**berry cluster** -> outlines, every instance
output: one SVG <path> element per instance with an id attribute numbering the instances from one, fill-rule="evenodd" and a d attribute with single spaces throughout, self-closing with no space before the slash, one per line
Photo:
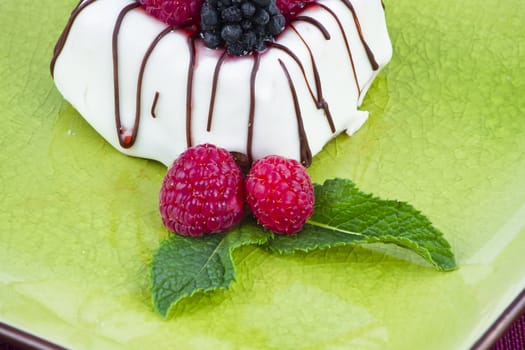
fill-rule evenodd
<path id="1" fill-rule="evenodd" d="M 171 26 L 200 28 L 202 38 L 206 46 L 210 48 L 226 47 L 227 52 L 231 55 L 241 56 L 256 51 L 263 51 L 266 47 L 265 42 L 270 41 L 284 29 L 285 24 L 291 21 L 302 11 L 318 0 L 138 0 L 141 5 L 147 13 Z"/>
<path id="2" fill-rule="evenodd" d="M 285 23 L 285 18 L 281 13 L 274 0 L 205 0 L 201 8 L 201 35 L 206 46 L 210 48 L 215 48 L 226 46 L 227 52 L 231 55 L 245 55 L 254 51 L 261 51 L 266 48 L 265 41 L 271 40 L 272 38 L 283 30 Z"/>
<path id="3" fill-rule="evenodd" d="M 298 161 L 278 156 L 269 156 L 255 162 L 246 176 L 245 180 L 233 157 L 227 150 L 208 144 L 191 147 L 180 155 L 168 171 L 160 192 L 160 211 L 165 226 L 172 231 L 187 236 L 196 236 L 226 231 L 239 223 L 243 216 L 245 201 L 261 226 L 278 234 L 292 234 L 298 232 L 313 212 L 314 204 L 314 194 L 312 182 L 303 166 Z"/>

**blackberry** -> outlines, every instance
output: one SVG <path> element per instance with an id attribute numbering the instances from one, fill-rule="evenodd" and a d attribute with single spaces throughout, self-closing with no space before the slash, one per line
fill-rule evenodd
<path id="1" fill-rule="evenodd" d="M 222 43 L 222 40 L 221 36 L 215 33 L 209 32 L 207 32 L 203 34 L 203 39 L 207 46 L 211 48 L 215 48 L 219 47 Z"/>
<path id="2" fill-rule="evenodd" d="M 221 14 L 221 19 L 225 22 L 231 23 L 232 22 L 240 22 L 242 19 L 242 13 L 241 9 L 237 6 L 230 6 L 222 11 Z"/>
<path id="3" fill-rule="evenodd" d="M 260 25 L 262 26 L 267 24 L 269 22 L 270 18 L 268 12 L 262 9 L 259 9 L 255 14 L 252 19 L 255 24 Z"/>
<path id="4" fill-rule="evenodd" d="M 221 31 L 221 38 L 227 42 L 232 42 L 236 41 L 240 38 L 243 33 L 241 26 L 234 24 L 229 24 L 225 26 L 224 26 Z"/>
<path id="5" fill-rule="evenodd" d="M 250 2 L 246 2 L 241 5 L 241 10 L 244 18 L 249 18 L 253 16 L 257 10 L 257 7 L 253 4 Z"/>
<path id="6" fill-rule="evenodd" d="M 271 2 L 271 0 L 253 0 L 254 3 L 258 6 L 262 8 L 265 8 L 269 6 Z"/>
<path id="7" fill-rule="evenodd" d="M 266 42 L 271 41 L 275 35 L 279 34 L 283 30 L 285 23 L 285 18 L 276 5 L 276 0 L 205 0 L 201 7 L 201 26 L 200 24 L 201 36 L 205 45 L 210 48 L 214 48 L 225 47 L 229 55 L 245 55 L 255 51 L 263 51 L 266 47 Z"/>

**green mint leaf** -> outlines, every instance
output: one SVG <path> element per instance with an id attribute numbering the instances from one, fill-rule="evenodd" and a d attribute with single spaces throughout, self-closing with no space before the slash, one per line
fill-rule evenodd
<path id="1" fill-rule="evenodd" d="M 270 234 L 250 221 L 246 220 L 236 228 L 227 233 L 211 235 L 200 237 L 185 237 L 175 234 L 164 240 L 154 255 L 151 270 L 152 296 L 153 304 L 158 313 L 165 317 L 169 315 L 171 308 L 180 300 L 196 293 L 228 288 L 234 279 L 235 268 L 232 256 L 233 250 L 244 245 L 255 244 L 261 245 L 267 242 Z"/>
<path id="2" fill-rule="evenodd" d="M 307 222 L 302 231 L 297 234 L 290 236 L 277 235 L 266 244 L 274 252 L 290 254 L 299 251 L 308 251 L 345 245 L 352 245 L 370 243 L 391 243 L 412 250 L 438 269 L 445 271 L 456 269 L 455 259 L 449 243 L 443 238 L 443 234 L 431 224 L 429 220 L 409 204 L 402 202 L 390 200 L 384 200 L 362 192 L 350 180 L 334 179 L 325 181 L 323 185 L 315 184 L 315 210 L 313 215 Z"/>

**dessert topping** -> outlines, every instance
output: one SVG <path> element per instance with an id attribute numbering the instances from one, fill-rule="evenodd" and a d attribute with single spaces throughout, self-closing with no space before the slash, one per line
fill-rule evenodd
<path id="1" fill-rule="evenodd" d="M 246 183 L 247 202 L 258 221 L 262 226 L 278 234 L 292 234 L 300 231 L 307 219 L 312 215 L 314 208 L 314 189 L 310 178 L 305 169 L 298 161 L 278 156 L 268 156 L 255 162 L 247 176 Z"/>
<path id="2" fill-rule="evenodd" d="M 221 232 L 229 229 L 239 223 L 243 216 L 244 204 L 243 177 L 234 159 L 227 150 L 209 144 L 205 144 L 189 148 L 176 159 L 164 179 L 160 193 L 160 211 L 165 226 L 170 230 L 186 236 L 196 236 Z"/>
<path id="3" fill-rule="evenodd" d="M 199 20 L 200 5 L 202 4 L 202 0 L 138 0 L 142 6 L 149 14 L 158 19 L 171 26 L 178 26 L 182 27 L 197 24 Z"/>
<path id="4" fill-rule="evenodd" d="M 255 51 L 263 51 L 266 47 L 265 42 L 269 41 L 283 30 L 285 23 L 285 19 L 276 5 L 275 0 L 205 0 L 201 8 L 201 34 L 205 45 L 210 48 L 217 48 L 225 46 L 228 54 L 239 56 L 248 54 Z"/>
<path id="5" fill-rule="evenodd" d="M 305 9 L 308 5 L 316 2 L 316 0 L 277 0 L 276 3 L 277 6 L 283 15 L 286 17 L 287 21 L 293 20 L 299 13 Z"/>

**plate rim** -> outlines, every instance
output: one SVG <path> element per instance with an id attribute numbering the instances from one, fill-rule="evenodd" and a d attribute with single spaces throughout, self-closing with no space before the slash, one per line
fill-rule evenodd
<path id="1" fill-rule="evenodd" d="M 521 315 L 525 313 L 525 287 L 503 312 L 491 325 L 472 346 L 470 350 L 479 350 L 492 348 L 498 340 L 504 336 L 506 332 L 511 326 Z"/>
<path id="2" fill-rule="evenodd" d="M 37 336 L 22 330 L 14 327 L 6 323 L 0 322 L 0 340 L 6 341 L 9 345 L 18 346 L 26 348 L 48 350 L 67 350 L 67 349 L 49 341 Z"/>
<path id="3" fill-rule="evenodd" d="M 498 340 L 504 336 L 506 332 L 510 327 L 521 315 L 525 313 L 525 287 L 512 302 L 507 306 L 503 312 L 479 338 L 470 348 L 472 350 L 490 349 Z M 42 338 L 0 321 L 0 340 L 7 341 L 10 345 L 48 350 L 67 350 L 65 348 Z"/>

